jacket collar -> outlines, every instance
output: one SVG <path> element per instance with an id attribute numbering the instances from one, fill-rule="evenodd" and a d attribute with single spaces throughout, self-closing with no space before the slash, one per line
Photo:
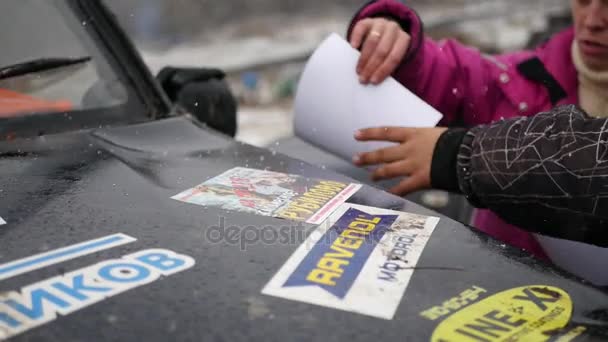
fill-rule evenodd
<path id="1" fill-rule="evenodd" d="M 579 82 L 577 72 L 572 59 L 571 49 L 574 39 L 574 29 L 571 27 L 557 34 L 543 46 L 537 48 L 537 55 L 549 74 L 553 76 L 556 81 L 565 92 L 565 97 L 561 98 L 557 103 L 558 105 L 565 104 L 579 104 L 578 89 Z"/>

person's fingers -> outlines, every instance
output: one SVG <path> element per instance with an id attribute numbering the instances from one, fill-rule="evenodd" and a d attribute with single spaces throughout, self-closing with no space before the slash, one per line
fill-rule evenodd
<path id="1" fill-rule="evenodd" d="M 382 65 L 376 69 L 375 73 L 371 76 L 371 82 L 375 84 L 382 82 L 394 72 L 401 63 L 406 54 L 408 50 L 411 39 L 409 35 L 405 33 L 398 34 L 397 39 L 393 46 L 391 51 L 384 61 Z"/>
<path id="2" fill-rule="evenodd" d="M 396 145 L 398 146 L 393 146 L 376 150 L 371 152 L 365 153 L 360 154 L 353 159 L 354 163 L 359 166 L 372 165 L 390 163 L 403 159 L 402 145 Z"/>
<path id="3" fill-rule="evenodd" d="M 358 62 L 357 69 L 357 73 L 362 81 L 364 80 L 362 73 L 365 67 L 369 62 L 370 59 L 373 55 L 381 39 L 384 30 L 384 26 L 382 20 L 374 20 L 370 28 L 367 32 L 363 39 L 364 39 L 361 50 L 361 54 Z"/>
<path id="4" fill-rule="evenodd" d="M 401 160 L 383 166 L 378 168 L 372 173 L 371 177 L 373 181 L 377 181 L 399 177 L 408 176 L 410 175 L 412 171 L 411 164 L 409 160 Z"/>
<path id="5" fill-rule="evenodd" d="M 416 176 L 410 176 L 401 181 L 399 184 L 389 190 L 389 192 L 399 196 L 403 196 L 422 189 L 424 188 L 423 182 Z"/>
<path id="6" fill-rule="evenodd" d="M 360 48 L 364 38 L 372 27 L 373 19 L 363 19 L 356 24 L 351 33 L 351 37 L 350 42 L 352 47 L 356 49 Z"/>
<path id="7" fill-rule="evenodd" d="M 355 139 L 359 141 L 388 141 L 392 142 L 401 143 L 405 141 L 411 134 L 413 130 L 412 128 L 400 127 L 378 127 L 374 128 L 368 128 L 359 130 L 355 134 Z"/>
<path id="8" fill-rule="evenodd" d="M 386 24 L 382 33 L 382 37 L 376 46 L 371 56 L 363 68 L 360 74 L 362 81 L 365 83 L 372 81 L 372 83 L 378 83 L 378 80 L 372 80 L 371 77 L 384 62 L 389 55 L 397 38 L 398 33 L 395 26 Z"/>

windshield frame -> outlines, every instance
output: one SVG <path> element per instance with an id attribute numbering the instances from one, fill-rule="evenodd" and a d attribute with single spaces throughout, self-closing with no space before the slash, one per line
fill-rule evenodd
<path id="1" fill-rule="evenodd" d="M 86 23 L 78 34 L 86 34 L 101 53 L 102 57 L 127 89 L 128 99 L 126 103 L 114 107 L 102 108 L 83 109 L 64 112 L 42 112 L 29 115 L 0 119 L 0 141 L 31 137 L 62 132 L 142 122 L 167 117 L 171 110 L 170 102 L 152 75 L 131 41 L 120 27 L 116 19 L 100 0 L 65 0 L 65 9 L 72 12 L 78 21 Z"/>

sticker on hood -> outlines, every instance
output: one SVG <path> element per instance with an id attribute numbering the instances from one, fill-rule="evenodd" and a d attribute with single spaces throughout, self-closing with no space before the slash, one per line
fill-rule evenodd
<path id="1" fill-rule="evenodd" d="M 560 333 L 569 323 L 572 315 L 573 305 L 569 295 L 561 289 L 549 286 L 539 285 L 521 287 L 504 291 L 486 298 L 454 313 L 441 322 L 433 334 L 432 341 L 440 342 L 459 341 L 465 342 L 494 341 L 548 341 L 553 339 L 555 334 Z M 576 327 L 563 336 L 561 340 L 570 340 L 584 332 L 585 327 Z"/>
<path id="2" fill-rule="evenodd" d="M 361 188 L 361 184 L 352 184 L 334 181 L 308 178 L 296 175 L 246 168 L 238 167 L 232 169 L 197 186 L 172 197 L 176 200 L 197 205 L 216 207 L 223 209 L 247 212 L 265 216 L 269 216 L 299 221 L 303 221 L 313 224 L 320 224 L 337 208 Z"/>
<path id="3" fill-rule="evenodd" d="M 269 282 L 263 290 L 264 294 L 371 316 L 388 320 L 392 319 L 405 292 L 419 259 L 439 220 L 438 218 L 350 204 L 343 204 L 301 245 Z"/>
<path id="4" fill-rule="evenodd" d="M 149 249 L 124 256 L 120 259 L 107 260 L 88 267 L 73 271 L 64 275 L 57 276 L 22 287 L 20 291 L 4 292 L 0 294 L 0 341 L 22 333 L 55 320 L 60 316 L 67 316 L 84 308 L 125 292 L 186 270 L 195 265 L 195 260 L 189 256 L 176 253 L 172 251 L 163 249 Z"/>
<path id="5" fill-rule="evenodd" d="M 136 239 L 125 234 L 118 233 L 91 240 L 86 241 L 56 249 L 33 255 L 17 260 L 11 261 L 6 263 L 0 264 L 0 281 L 26 273 L 66 261 L 115 247 L 134 242 Z"/>

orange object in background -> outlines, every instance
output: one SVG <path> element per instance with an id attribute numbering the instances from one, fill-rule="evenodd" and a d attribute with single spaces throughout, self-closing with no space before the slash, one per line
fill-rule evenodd
<path id="1" fill-rule="evenodd" d="M 33 97 L 29 95 L 20 93 L 5 89 L 0 89 L 0 118 L 7 118 L 20 116 L 40 112 L 49 112 L 68 111 L 74 107 L 71 102 L 67 100 L 50 101 Z"/>

